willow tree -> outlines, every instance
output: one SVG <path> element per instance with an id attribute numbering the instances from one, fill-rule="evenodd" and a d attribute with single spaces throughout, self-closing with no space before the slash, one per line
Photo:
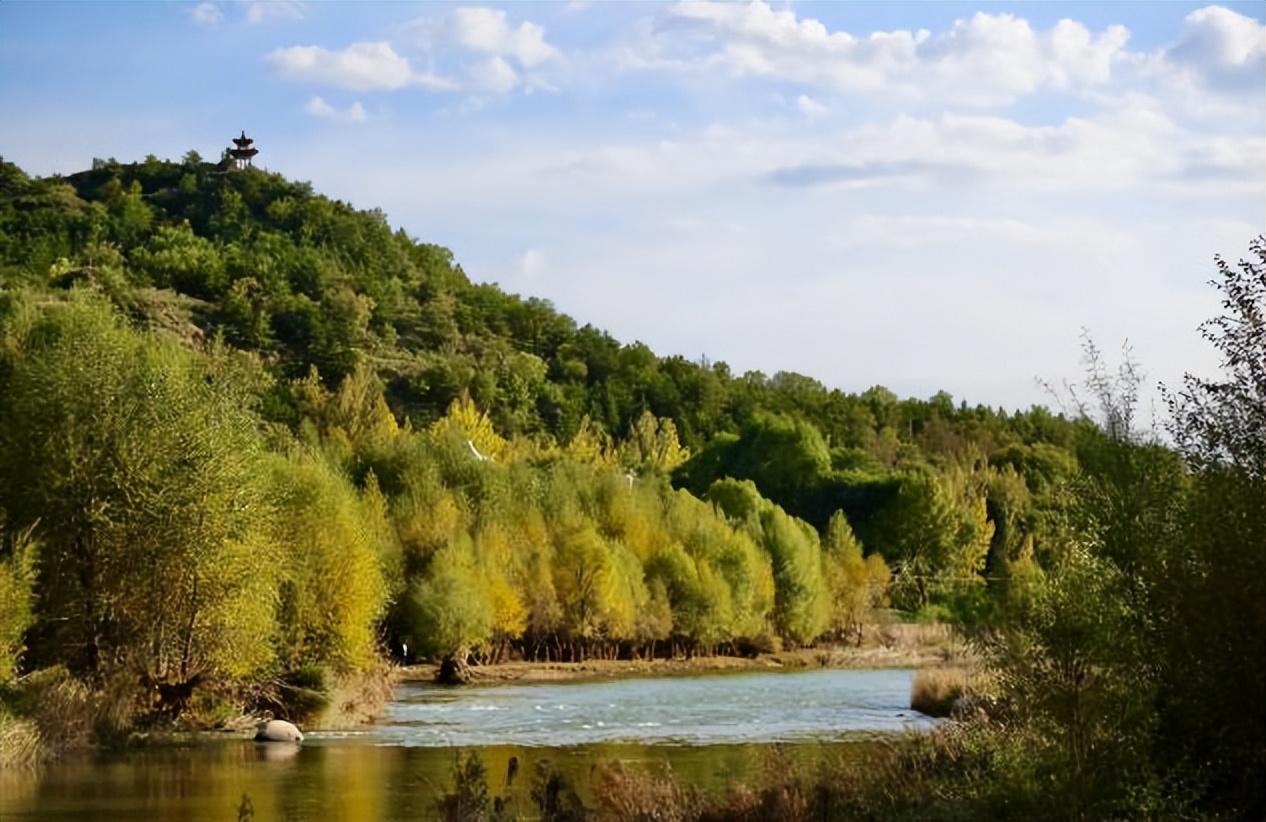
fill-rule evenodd
<path id="1" fill-rule="evenodd" d="M 387 592 L 384 568 L 392 549 L 386 542 L 389 531 L 385 511 L 374 496 L 375 484 L 363 495 L 342 475 L 318 457 L 301 452 L 274 460 L 270 492 L 276 510 L 272 535 L 284 562 L 280 581 L 279 646 L 284 664 L 323 663 L 344 670 L 366 669 L 376 658 L 376 621 L 385 608 Z"/>
<path id="2" fill-rule="evenodd" d="M 869 612 L 883 603 L 890 574 L 887 566 L 882 557 L 876 553 L 864 558 L 862 548 L 843 513 L 839 510 L 832 515 L 822 542 L 822 555 L 823 571 L 830 601 L 830 628 L 840 637 L 851 637 L 860 643 L 862 636 L 861 628 Z"/>
<path id="3" fill-rule="evenodd" d="M 470 539 L 464 537 L 438 551 L 432 559 L 430 569 L 426 576 L 415 583 L 408 602 L 408 619 L 410 627 L 423 652 L 437 658 L 456 662 L 460 670 L 471 652 L 484 646 L 491 640 L 496 615 L 484 576 L 480 571 Z"/>
<path id="4" fill-rule="evenodd" d="M 690 458 L 689 450 L 680 445 L 676 426 L 670 418 L 658 418 L 646 409 L 631 427 L 629 435 L 620 448 L 621 461 L 629 468 L 651 468 L 666 472 L 671 472 Z"/>
<path id="5" fill-rule="evenodd" d="M 741 524 L 768 556 L 773 574 L 775 600 L 774 621 L 779 634 L 797 643 L 810 643 L 826 629 L 830 615 L 822 564 L 822 556 L 818 534 L 808 523 L 788 515 L 782 508 L 762 497 L 753 482 L 725 479 L 712 483 L 707 495 L 734 523 Z"/>
<path id="6" fill-rule="evenodd" d="M 262 443 L 247 394 L 234 383 L 231 372 L 164 339 L 134 332 L 103 301 L 76 294 L 39 312 L 19 305 L 5 319 L 5 383 L 0 391 L 0 463 L 2 504 L 18 528 L 33 526 L 42 546 L 39 579 L 39 663 L 66 663 L 80 673 L 95 674 L 108 667 L 127 665 L 152 683 L 182 692 L 205 675 L 243 675 L 268 662 L 275 566 L 263 533 L 268 513 L 260 488 Z"/>

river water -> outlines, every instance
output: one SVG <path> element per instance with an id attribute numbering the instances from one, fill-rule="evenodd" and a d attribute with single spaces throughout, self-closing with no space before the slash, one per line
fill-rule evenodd
<path id="1" fill-rule="evenodd" d="M 931 728 L 934 721 L 908 709 L 912 670 L 831 670 L 452 688 L 402 685 L 383 723 L 357 732 L 312 732 L 302 746 L 259 744 L 237 738 L 198 739 L 183 745 L 163 745 L 108 758 L 77 758 L 33 772 L 0 772 L 0 820 L 188 820 L 194 822 L 234 822 L 246 797 L 256 820 L 391 822 L 432 818 L 437 797 L 449 788 L 455 756 L 460 750 L 477 749 L 487 768 L 491 790 L 526 809 L 533 768 L 543 759 L 572 780 L 587 799 L 587 773 L 600 760 L 671 768 L 677 778 L 705 790 L 722 790 L 768 764 L 772 743 L 782 743 L 783 754 L 802 759 L 826 756 L 863 756 L 875 739 L 897 732 Z M 507 784 L 506 773 L 513 756 L 521 776 Z"/>

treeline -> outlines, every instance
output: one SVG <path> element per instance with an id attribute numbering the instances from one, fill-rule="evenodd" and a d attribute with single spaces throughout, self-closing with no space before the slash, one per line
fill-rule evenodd
<path id="1" fill-rule="evenodd" d="M 132 329 L 112 304 L 79 288 L 64 295 L 5 294 L 0 305 L 0 476 L 6 535 L 6 672 L 17 671 L 17 651 L 27 668 L 63 665 L 80 677 L 134 675 L 160 711 L 179 712 L 200 683 L 284 676 L 311 665 L 341 672 L 366 671 L 386 649 L 458 661 L 497 659 L 512 650 L 528 658 L 556 659 L 753 649 L 853 632 L 882 597 L 889 573 L 881 557 L 865 558 L 843 515 L 836 516 L 824 537 L 761 496 L 750 482 L 717 481 L 704 500 L 671 487 L 664 470 L 685 457 L 670 422 L 644 415 L 631 438 L 617 447 L 580 435 L 565 447 L 502 437 L 471 401 L 460 401 L 425 431 L 397 424 L 372 373 L 359 368 L 329 392 L 316 375 L 275 384 L 256 357 L 216 344 L 197 352 L 164 335 Z M 259 414 L 265 395 L 284 401 L 298 422 L 292 430 Z"/>

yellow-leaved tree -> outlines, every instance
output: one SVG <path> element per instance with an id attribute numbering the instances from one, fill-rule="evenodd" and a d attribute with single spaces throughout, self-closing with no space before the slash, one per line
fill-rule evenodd
<path id="1" fill-rule="evenodd" d="M 498 434 L 486 412 L 481 412 L 467 394 L 463 394 L 451 404 L 445 416 L 432 424 L 428 432 L 438 440 L 455 437 L 465 440 L 474 450 L 473 457 L 501 461 L 505 456 L 510 445 L 505 438 Z"/>
<path id="2" fill-rule="evenodd" d="M 690 458 L 689 450 L 680 445 L 675 424 L 670 418 L 658 418 L 646 409 L 632 427 L 627 438 L 619 448 L 621 462 L 629 468 L 651 467 L 668 473 Z"/>
<path id="3" fill-rule="evenodd" d="M 610 437 L 586 415 L 582 419 L 575 434 L 563 450 L 566 457 L 577 462 L 606 467 L 613 466 L 618 462 L 618 457 L 611 443 Z"/>
<path id="4" fill-rule="evenodd" d="M 328 664 L 338 670 L 360 670 L 371 666 L 376 658 L 375 622 L 385 607 L 387 589 L 383 565 L 391 547 L 381 543 L 391 531 L 374 484 L 366 499 L 345 477 L 318 456 L 299 451 L 287 457 L 275 458 L 271 481 L 275 500 L 274 537 L 285 559 L 278 615 L 278 652 L 284 665 Z"/>
<path id="5" fill-rule="evenodd" d="M 830 630 L 839 637 L 850 639 L 860 644 L 863 624 L 870 611 L 883 603 L 889 578 L 889 570 L 882 557 L 877 552 L 863 558 L 862 549 L 842 511 L 836 511 L 830 519 L 822 544 L 823 571 L 831 601 Z"/>

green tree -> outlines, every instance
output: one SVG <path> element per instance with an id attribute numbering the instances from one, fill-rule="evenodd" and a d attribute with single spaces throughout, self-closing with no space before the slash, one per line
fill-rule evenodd
<path id="1" fill-rule="evenodd" d="M 1147 749 L 1153 725 L 1155 684 L 1147 663 L 1149 648 L 1137 629 L 1139 615 L 1132 606 L 1128 589 L 1131 583 L 1112 563 L 1096 556 L 1094 545 L 1072 535 L 1064 537 L 1043 574 L 1029 577 L 1016 595 L 1003 632 L 993 633 L 988 648 L 993 657 L 1006 705 L 1025 722 L 1028 765 L 1046 776 L 1042 791 L 1054 812 L 1072 819 L 1106 818 L 1129 812 L 1142 797 L 1131 793 L 1149 786 L 1151 763 L 1138 753 Z"/>
<path id="2" fill-rule="evenodd" d="M 430 572 L 411 591 L 412 618 L 411 630 L 424 651 L 438 657 L 458 660 L 463 664 L 471 652 L 484 646 L 493 636 L 495 613 L 486 584 L 473 554 L 473 548 L 467 539 L 441 549 L 432 559 Z"/>
<path id="3" fill-rule="evenodd" d="M 168 342 L 129 331 L 105 303 L 78 294 L 72 300 L 38 315 L 20 313 L 8 323 L 7 380 L 0 397 L 0 417 L 12 421 L 0 430 L 0 471 L 25 480 L 3 484 L 4 504 L 17 528 L 35 526 L 42 545 L 38 605 L 44 631 L 38 650 L 40 663 L 66 662 L 78 671 L 94 673 L 106 666 L 129 664 L 155 684 L 186 685 L 210 674 L 244 675 L 267 662 L 274 565 L 262 532 L 267 513 L 259 481 L 262 444 L 247 398 L 225 373 Z"/>
<path id="4" fill-rule="evenodd" d="M 831 609 L 829 625 L 838 636 L 852 638 L 860 644 L 863 626 L 873 608 L 879 607 L 884 602 L 889 576 L 887 565 L 879 554 L 863 557 L 862 548 L 842 512 L 838 511 L 832 516 L 822 542 L 822 557 L 823 571 Z"/>
<path id="5" fill-rule="evenodd" d="M 274 501 L 273 538 L 283 559 L 280 589 L 279 644 L 281 659 L 289 668 L 308 663 L 325 663 L 343 671 L 368 668 L 377 656 L 377 619 L 384 611 L 387 595 L 384 567 L 393 550 L 385 542 L 389 530 L 382 507 L 356 490 L 347 479 L 318 457 L 298 451 L 286 458 L 274 457 L 269 488 Z"/>

